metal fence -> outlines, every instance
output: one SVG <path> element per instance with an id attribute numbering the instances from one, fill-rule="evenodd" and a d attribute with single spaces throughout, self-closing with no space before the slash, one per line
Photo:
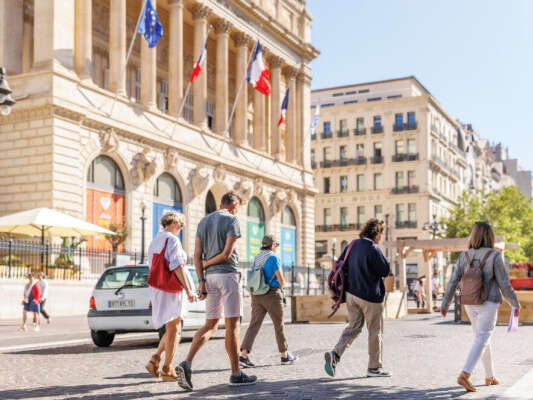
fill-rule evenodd
<path id="1" fill-rule="evenodd" d="M 105 250 L 65 247 L 48 243 L 43 245 L 39 242 L 0 239 L 0 278 L 23 278 L 30 272 L 43 272 L 51 279 L 74 280 L 88 280 L 97 279 L 108 266 L 113 265 L 118 261 L 122 263 L 137 263 L 140 258 L 138 253 L 114 252 Z"/>

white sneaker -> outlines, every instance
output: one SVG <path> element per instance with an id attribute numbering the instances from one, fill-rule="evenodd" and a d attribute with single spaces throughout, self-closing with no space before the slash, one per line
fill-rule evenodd
<path id="1" fill-rule="evenodd" d="M 40 329 L 39 325 L 35 325 L 33 329 L 35 332 L 39 332 L 40 330 Z"/>
<path id="2" fill-rule="evenodd" d="M 24 326 L 26 325 L 22 326 L 18 329 L 19 331 L 26 332 L 27 330 L 26 326 Z"/>

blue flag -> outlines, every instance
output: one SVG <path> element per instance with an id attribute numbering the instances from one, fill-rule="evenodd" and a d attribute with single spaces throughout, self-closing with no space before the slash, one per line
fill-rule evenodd
<path id="1" fill-rule="evenodd" d="M 163 35 L 163 29 L 162 25 L 159 21 L 157 12 L 154 8 L 150 0 L 146 0 L 145 6 L 142 12 L 142 14 L 137 31 L 142 35 L 147 42 L 149 47 L 152 48 L 156 46 L 159 40 Z"/>

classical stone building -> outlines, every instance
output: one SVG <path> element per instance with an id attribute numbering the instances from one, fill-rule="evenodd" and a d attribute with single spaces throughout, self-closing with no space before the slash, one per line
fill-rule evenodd
<path id="1" fill-rule="evenodd" d="M 492 160 L 483 141 L 475 137 L 473 130 L 452 118 L 424 86 L 414 76 L 396 79 L 315 90 L 312 93 L 312 107 L 320 106 L 320 120 L 315 134 L 312 138 L 311 160 L 319 193 L 316 200 L 316 259 L 329 263 L 335 242 L 337 257 L 346 244 L 358 234 L 363 223 L 372 217 L 388 221 L 389 239 L 428 239 L 433 235 L 423 228 L 426 223 L 441 219 L 456 202 L 463 190 L 477 189 L 498 190 L 503 179 L 492 167 Z M 422 274 L 418 267 L 423 261 L 420 254 L 412 253 L 407 260 L 408 281 Z M 441 266 L 446 263 L 442 257 L 437 261 Z M 510 177 L 506 177 L 505 184 L 511 184 Z"/>
<path id="2" fill-rule="evenodd" d="M 0 118 L 0 215 L 36 207 L 51 207 L 103 225 L 113 222 L 128 224 L 130 234 L 125 245 L 126 250 L 139 250 L 141 245 L 141 214 L 146 214 L 146 244 L 159 229 L 158 220 L 165 209 L 176 209 L 184 212 L 187 224 L 182 237 L 185 248 L 192 255 L 197 222 L 217 206 L 223 192 L 237 190 L 247 202 L 239 213 L 244 238 L 238 242 L 241 259 L 249 259 L 258 248 L 258 241 L 265 230 L 281 237 L 284 264 L 314 264 L 314 187 L 310 162 L 310 138 L 302 132 L 309 126 L 311 70 L 308 63 L 319 54 L 310 44 L 311 19 L 303 0 L 151 0 L 156 7 L 165 34 L 153 50 L 138 34 L 126 66 L 126 57 L 142 4 L 141 0 L 12 0 L 0 2 L 0 64 L 7 68 L 9 82 L 18 101 L 11 115 Z M 261 41 L 271 74 L 272 94 L 267 98 L 244 83 L 250 53 L 257 38 Z M 192 68 L 207 37 L 208 41 L 206 65 L 185 99 L 182 115 L 178 115 Z M 277 127 L 281 99 L 287 87 L 291 89 L 291 98 L 286 124 Z M 243 89 L 237 102 L 232 126 L 228 126 L 228 117 L 241 84 Z M 109 245 L 97 237 L 88 245 L 99 248 Z"/>

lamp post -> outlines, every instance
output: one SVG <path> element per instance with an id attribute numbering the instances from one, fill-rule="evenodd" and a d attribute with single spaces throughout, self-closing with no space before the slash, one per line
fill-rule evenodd
<path id="1" fill-rule="evenodd" d="M 145 259 L 145 224 L 146 218 L 145 214 L 146 206 L 144 202 L 141 205 L 141 209 L 142 213 L 140 218 L 141 222 L 141 253 L 140 264 L 143 264 Z"/>
<path id="2" fill-rule="evenodd" d="M 332 260 L 334 263 L 335 259 L 336 249 L 337 239 L 335 238 L 333 238 L 331 244 L 332 242 Z"/>
<path id="3" fill-rule="evenodd" d="M 12 91 L 9 86 L 6 77 L 5 79 L 6 72 L 4 67 L 0 67 L 0 115 L 6 116 L 10 114 L 12 107 L 17 103 L 11 96 Z"/>
<path id="4" fill-rule="evenodd" d="M 436 237 L 438 235 L 445 231 L 447 227 L 444 223 L 439 223 L 437 220 L 437 215 L 435 214 L 434 213 L 432 217 L 433 221 L 427 222 L 423 225 L 422 230 L 430 232 L 432 235 L 432 239 L 433 241 Z M 433 271 L 437 273 L 436 259 L 433 267 Z M 430 279 L 430 277 L 427 278 Z"/>
<path id="5" fill-rule="evenodd" d="M 385 218 L 385 239 L 387 243 L 390 239 L 390 230 L 389 219 L 390 215 L 386 213 Z M 389 253 L 389 249 L 390 248 L 386 247 L 386 257 L 390 264 Z"/>

